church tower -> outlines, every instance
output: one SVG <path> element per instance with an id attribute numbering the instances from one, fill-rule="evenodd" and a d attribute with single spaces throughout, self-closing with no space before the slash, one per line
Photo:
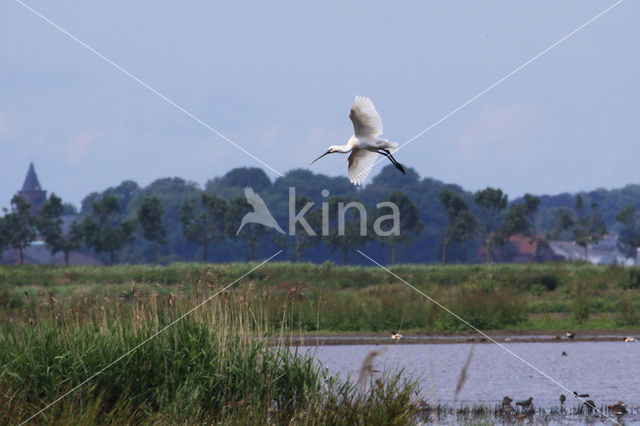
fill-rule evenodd
<path id="1" fill-rule="evenodd" d="M 22 197 L 30 204 L 30 214 L 33 216 L 37 216 L 41 206 L 46 200 L 46 191 L 42 190 L 32 162 L 31 161 L 29 167 L 22 189 L 17 193 Z"/>

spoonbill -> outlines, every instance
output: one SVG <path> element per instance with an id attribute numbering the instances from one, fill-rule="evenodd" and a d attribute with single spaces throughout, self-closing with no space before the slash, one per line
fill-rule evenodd
<path id="1" fill-rule="evenodd" d="M 398 148 L 398 144 L 379 137 L 383 133 L 382 121 L 371 100 L 366 97 L 356 96 L 349 115 L 354 127 L 354 133 L 349 140 L 346 145 L 331 145 L 326 152 L 310 163 L 312 164 L 326 155 L 334 153 L 350 153 L 348 160 L 348 171 L 350 182 L 356 185 L 362 185 L 366 179 L 376 159 L 378 154 L 386 156 L 399 171 L 406 175 L 404 168 L 392 155 Z"/>

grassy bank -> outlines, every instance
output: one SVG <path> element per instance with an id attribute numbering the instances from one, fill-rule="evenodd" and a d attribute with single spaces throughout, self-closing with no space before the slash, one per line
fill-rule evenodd
<path id="1" fill-rule="evenodd" d="M 418 395 L 416 384 L 397 376 L 383 380 L 364 374 L 359 386 L 332 376 L 309 356 L 290 349 L 283 334 L 279 344 L 265 338 L 285 331 L 292 296 L 284 299 L 280 318 L 273 324 L 269 310 L 274 306 L 267 295 L 257 295 L 249 283 L 241 290 L 223 293 L 193 311 L 202 302 L 220 290 L 220 282 L 214 275 L 206 274 L 190 285 L 188 294 L 167 297 L 130 287 L 128 292 L 114 296 L 77 295 L 72 291 L 66 299 L 48 294 L 28 296 L 29 301 L 13 308 L 4 308 L 0 339 L 0 424 L 17 424 L 28 419 L 57 398 L 69 394 L 30 421 L 37 424 L 309 424 L 406 424 L 412 422 L 418 411 L 415 402 Z M 152 281 L 144 285 L 157 289 Z M 88 378 L 92 379 L 76 390 Z"/>
<path id="2" fill-rule="evenodd" d="M 392 268 L 393 272 L 481 329 L 545 330 L 554 331 L 568 329 L 634 329 L 640 324 L 640 269 L 559 263 L 539 265 L 491 265 L 439 266 L 405 265 Z M 329 263 L 321 265 L 280 263 L 269 263 L 251 273 L 230 291 L 244 292 L 250 300 L 265 304 L 269 322 L 276 329 L 282 326 L 295 331 L 387 331 L 396 329 L 422 331 L 463 331 L 468 327 L 378 267 L 339 267 Z M 220 285 L 232 282 L 256 265 L 235 263 L 219 265 L 177 264 L 166 266 L 119 266 L 104 268 L 0 267 L 0 301 L 4 315 L 27 315 L 40 298 L 47 298 L 50 294 L 67 307 L 88 300 L 100 303 L 105 298 L 132 302 L 135 294 L 153 295 L 161 303 L 167 304 L 189 297 L 198 291 L 198 285 L 203 279 Z"/>
<path id="3" fill-rule="evenodd" d="M 383 270 L 375 268 L 279 263 L 264 265 L 163 332 L 164 328 L 256 266 L 251 264 L 143 266 L 121 266 L 102 268 L 0 267 L 0 419 L 1 424 L 18 424 L 69 391 L 74 391 L 32 420 L 39 424 L 94 423 L 113 424 L 240 423 L 313 424 L 336 423 L 412 423 L 420 413 L 421 393 L 414 383 L 399 377 L 364 376 L 363 387 L 332 376 L 305 353 L 290 350 L 286 336 L 326 330 L 331 332 L 408 330 L 425 331 L 465 331 L 465 326 Z M 446 266 L 394 266 L 393 272 L 482 329 L 514 329 L 637 328 L 640 274 L 638 269 L 571 264 L 540 265 Z M 72 390 L 98 371 L 97 375 L 76 391 Z M 150 337 L 149 343 L 122 357 Z"/>

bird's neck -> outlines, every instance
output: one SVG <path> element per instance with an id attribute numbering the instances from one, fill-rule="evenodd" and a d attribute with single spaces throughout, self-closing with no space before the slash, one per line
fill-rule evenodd
<path id="1" fill-rule="evenodd" d="M 339 152 L 343 153 L 347 153 L 352 151 L 355 146 L 357 145 L 358 141 L 355 137 L 356 136 L 352 136 L 349 140 L 346 145 L 339 146 L 337 147 Z"/>

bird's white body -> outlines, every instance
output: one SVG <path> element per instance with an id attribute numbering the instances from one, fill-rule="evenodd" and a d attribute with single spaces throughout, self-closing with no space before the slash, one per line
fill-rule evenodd
<path id="1" fill-rule="evenodd" d="M 375 162 L 378 154 L 386 155 L 398 169 L 405 173 L 402 167 L 391 155 L 398 150 L 398 144 L 379 137 L 383 133 L 382 121 L 371 100 L 365 97 L 356 96 L 355 100 L 349 115 L 354 127 L 354 133 L 345 145 L 332 145 L 325 154 L 318 158 L 330 153 L 350 153 L 348 160 L 348 170 L 350 181 L 357 186 L 363 184 Z"/>

